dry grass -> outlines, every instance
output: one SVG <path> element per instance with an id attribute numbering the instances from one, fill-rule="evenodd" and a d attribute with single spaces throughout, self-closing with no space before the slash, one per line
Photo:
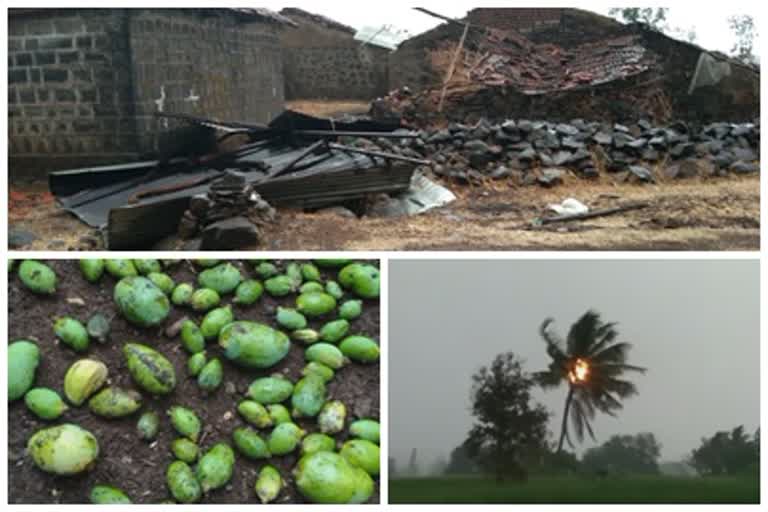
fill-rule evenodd
<path id="1" fill-rule="evenodd" d="M 361 115 L 368 113 L 370 106 L 370 102 L 364 101 L 355 101 L 351 100 L 341 101 L 311 100 L 298 100 L 286 102 L 286 108 L 292 110 L 298 111 L 306 114 L 321 117 L 336 117 L 345 114 Z"/>

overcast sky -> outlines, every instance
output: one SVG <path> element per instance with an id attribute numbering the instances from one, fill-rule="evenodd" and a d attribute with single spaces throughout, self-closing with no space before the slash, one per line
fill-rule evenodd
<path id="1" fill-rule="evenodd" d="M 287 6 L 297 7 L 324 15 L 360 30 L 366 27 L 379 27 L 383 25 L 392 25 L 400 29 L 404 29 L 414 35 L 430 29 L 441 23 L 441 21 L 411 9 L 412 3 L 391 0 L 383 4 L 335 2 L 313 3 L 306 1 L 296 1 L 289 3 L 282 1 L 258 2 L 262 6 L 277 10 Z M 698 34 L 697 44 L 709 49 L 729 52 L 735 42 L 726 19 L 733 14 L 750 14 L 754 16 L 756 25 L 759 32 L 761 20 L 757 17 L 759 2 L 731 2 L 708 2 L 699 4 L 700 8 L 696 8 L 694 4 L 687 3 L 669 8 L 669 22 L 671 26 L 686 29 L 693 26 Z M 511 6 L 510 2 L 456 0 L 452 2 L 420 1 L 417 5 L 428 8 L 447 16 L 460 18 L 468 11 L 476 7 Z M 609 8 L 627 3 L 615 1 L 611 2 L 593 1 L 570 4 L 581 8 L 607 14 Z M 556 6 L 569 5 L 569 3 L 537 0 L 534 4 Z M 628 3 L 634 5 L 650 3 L 639 1 Z M 678 2 L 668 2 L 669 6 Z"/>
<path id="2" fill-rule="evenodd" d="M 528 371 L 545 369 L 549 361 L 537 329 L 548 315 L 556 319 L 555 328 L 565 336 L 570 325 L 590 307 L 598 310 L 606 321 L 619 321 L 620 340 L 634 344 L 629 362 L 649 369 L 646 375 L 630 375 L 639 388 L 639 395 L 626 400 L 619 417 L 598 416 L 593 424 L 599 445 L 613 435 L 652 431 L 662 445 L 661 461 L 678 461 L 699 445 L 701 438 L 743 423 L 751 434 L 759 426 L 759 273 L 757 261 L 574 261 L 400 261 L 390 261 L 389 352 L 389 381 L 390 455 L 395 456 L 401 468 L 406 467 L 411 448 L 418 447 L 420 466 L 426 467 L 439 456 L 446 456 L 463 441 L 472 421 L 469 409 L 470 376 L 501 352 L 512 351 L 525 359 Z M 566 393 L 566 387 L 553 391 L 536 390 L 534 397 L 554 413 L 549 429 L 557 435 Z M 595 444 L 586 439 L 578 453 Z"/>

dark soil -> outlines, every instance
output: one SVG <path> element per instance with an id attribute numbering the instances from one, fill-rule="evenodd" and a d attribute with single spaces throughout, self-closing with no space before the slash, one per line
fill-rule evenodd
<path id="1" fill-rule="evenodd" d="M 304 365 L 303 348 L 294 341 L 287 357 L 276 366 L 262 371 L 241 369 L 229 363 L 215 343 L 208 344 L 208 357 L 219 356 L 225 366 L 223 384 L 209 396 L 201 391 L 186 370 L 187 353 L 183 350 L 179 338 L 169 339 L 163 333 L 164 329 L 141 329 L 133 326 L 117 314 L 112 297 L 115 279 L 105 274 L 98 284 L 90 284 L 82 277 L 76 260 L 47 261 L 58 276 L 57 293 L 51 298 L 34 295 L 26 289 L 15 274 L 9 274 L 9 340 L 27 339 L 37 342 L 41 352 L 41 363 L 37 370 L 35 385 L 55 389 L 63 396 L 63 381 L 66 371 L 73 362 L 84 357 L 102 360 L 109 367 L 109 384 L 135 389 L 121 351 L 126 342 L 138 342 L 157 348 L 175 365 L 178 383 L 173 393 L 165 397 L 153 397 L 144 392 L 144 407 L 134 415 L 123 419 L 107 420 L 91 414 L 87 407 L 72 407 L 56 422 L 44 422 L 27 410 L 22 399 L 9 404 L 8 454 L 9 462 L 9 503 L 87 503 L 93 485 L 108 484 L 122 488 L 135 503 L 159 503 L 170 498 L 165 482 L 165 470 L 174 459 L 170 451 L 170 442 L 178 436 L 164 414 L 171 405 L 178 404 L 194 409 L 204 425 L 200 446 L 205 451 L 218 441 L 231 442 L 231 431 L 245 423 L 236 412 L 236 403 L 243 398 L 248 386 L 255 378 L 279 372 L 296 381 Z M 93 470 L 74 477 L 57 477 L 40 471 L 25 453 L 26 442 L 36 430 L 59 423 L 75 423 L 92 432 L 100 442 L 100 454 Z M 297 461 L 296 454 L 255 462 L 237 455 L 232 479 L 226 487 L 210 492 L 201 502 L 227 504 L 258 503 L 254 488 L 258 470 L 267 462 L 276 466 L 288 484 L 277 499 L 277 503 L 305 503 L 294 484 L 291 471 Z M 345 402 L 348 409 L 348 421 L 361 417 L 379 418 L 380 390 L 379 365 L 350 364 L 339 371 L 328 385 L 328 396 Z M 72 316 L 84 323 L 97 311 L 112 317 L 110 341 L 103 345 L 92 340 L 87 353 L 77 354 L 68 347 L 57 343 L 52 330 L 53 318 L 64 315 Z M 293 305 L 294 296 L 276 300 L 265 293 L 257 304 L 247 307 L 233 306 L 236 319 L 260 321 L 275 326 L 274 316 L 277 305 Z M 362 316 L 353 322 L 351 331 L 379 339 L 379 301 L 365 301 Z M 155 442 L 148 443 L 139 439 L 136 429 L 137 416 L 151 409 L 162 417 L 160 432 Z M 193 266 L 186 261 L 166 271 L 177 282 L 196 282 Z M 174 307 L 166 322 L 166 327 L 185 315 L 199 322 L 203 315 Z M 314 421 L 298 421 L 307 432 L 318 431 Z M 379 503 L 379 481 L 370 502 Z M 251 273 L 249 264 L 239 263 L 244 275 Z M 323 278 L 335 279 L 335 271 L 323 271 Z M 341 444 L 348 436 L 346 430 L 335 437 Z M 318 329 L 324 321 L 310 320 L 310 327 Z M 73 298 L 83 299 L 85 306 L 71 302 Z M 221 300 L 226 304 L 233 298 L 230 294 Z"/>

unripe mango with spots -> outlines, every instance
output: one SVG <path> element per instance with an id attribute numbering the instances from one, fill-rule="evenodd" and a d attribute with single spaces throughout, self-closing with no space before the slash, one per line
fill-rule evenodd
<path id="1" fill-rule="evenodd" d="M 118 418 L 130 415 L 137 411 L 142 406 L 142 399 L 140 394 L 131 390 L 126 390 L 115 387 L 108 387 L 94 395 L 88 402 L 89 408 L 96 415 L 108 418 Z"/>
<path id="2" fill-rule="evenodd" d="M 69 402 L 76 406 L 80 406 L 92 395 L 101 388 L 106 381 L 108 374 L 108 370 L 105 364 L 100 361 L 91 359 L 83 359 L 77 361 L 70 366 L 65 375 L 64 382 L 64 393 Z"/>
<path id="3" fill-rule="evenodd" d="M 326 451 L 319 451 L 302 457 L 293 471 L 295 483 L 299 491 L 305 498 L 314 503 L 325 504 L 345 504 L 350 502 L 356 495 L 361 482 L 360 477 L 354 467 L 338 454 Z"/>
<path id="4" fill-rule="evenodd" d="M 41 419 L 46 420 L 53 420 L 59 418 L 68 408 L 68 407 L 57 392 L 48 388 L 35 388 L 28 391 L 24 397 L 25 403 L 28 409 Z"/>
<path id="5" fill-rule="evenodd" d="M 320 330 L 320 339 L 327 343 L 336 343 L 345 337 L 349 330 L 350 326 L 349 322 L 343 318 L 326 323 Z"/>
<path id="6" fill-rule="evenodd" d="M 253 381 L 250 385 L 247 392 L 248 396 L 257 402 L 264 404 L 275 404 L 286 401 L 292 394 L 294 385 L 289 379 L 280 374 L 275 374 L 271 376 L 259 378 Z"/>
<path id="7" fill-rule="evenodd" d="M 176 377 L 174 368 L 170 361 L 158 352 L 144 345 L 133 343 L 127 343 L 122 350 L 126 358 L 128 370 L 136 383 L 143 389 L 153 394 L 162 395 L 171 393 L 176 386 Z"/>
<path id="8" fill-rule="evenodd" d="M 218 443 L 211 448 L 200 460 L 197 465 L 195 474 L 199 482 L 204 493 L 222 487 L 228 483 L 231 478 L 235 459 L 234 453 L 231 447 L 224 443 Z"/>
<path id="9" fill-rule="evenodd" d="M 254 270 L 262 279 L 267 279 L 274 276 L 278 274 L 279 272 L 277 268 L 274 264 L 267 262 L 262 262 L 257 265 Z"/>
<path id="10" fill-rule="evenodd" d="M 319 281 L 321 277 L 319 271 L 317 267 L 311 263 L 305 263 L 300 266 L 302 276 L 304 281 Z"/>
<path id="11" fill-rule="evenodd" d="M 289 262 L 285 269 L 285 274 L 291 281 L 293 285 L 293 289 L 296 290 L 300 287 L 304 279 L 302 274 L 300 265 L 295 262 Z"/>
<path id="12" fill-rule="evenodd" d="M 39 364 L 40 354 L 37 345 L 29 341 L 23 340 L 12 342 L 8 347 L 8 359 L 7 363 L 8 367 L 8 400 L 13 401 L 19 399 L 27 392 L 34 382 L 36 370 Z"/>
<path id="13" fill-rule="evenodd" d="M 92 504 L 100 504 L 104 505 L 119 504 L 130 504 L 132 503 L 129 497 L 120 489 L 113 486 L 103 485 L 95 485 L 91 491 L 90 496 L 90 500 Z"/>
<path id="14" fill-rule="evenodd" d="M 133 276 L 138 276 L 139 274 L 132 260 L 118 259 L 105 259 L 105 269 L 109 274 L 118 279 Z"/>
<path id="15" fill-rule="evenodd" d="M 380 451 L 379 446 L 369 441 L 362 439 L 354 439 L 344 443 L 340 451 L 340 455 L 346 459 L 352 465 L 358 467 L 366 471 L 369 475 L 374 476 L 379 475 L 380 461 Z"/>
<path id="16" fill-rule="evenodd" d="M 207 363 L 206 355 L 205 352 L 200 352 L 191 356 L 187 361 L 187 367 L 188 373 L 192 376 L 198 376 Z"/>
<path id="17" fill-rule="evenodd" d="M 114 299 L 120 312 L 129 322 L 141 327 L 150 327 L 158 325 L 164 321 L 170 312 L 170 303 L 166 294 L 151 281 L 144 277 L 126 277 L 119 281 L 114 290 Z"/>
<path id="18" fill-rule="evenodd" d="M 318 342 L 320 339 L 320 333 L 313 329 L 301 329 L 292 332 L 291 335 L 292 339 L 296 340 L 308 345 Z"/>
<path id="19" fill-rule="evenodd" d="M 159 431 L 159 426 L 160 420 L 157 413 L 150 411 L 142 414 L 137 423 L 137 430 L 141 439 L 148 441 L 152 441 L 156 438 Z"/>
<path id="20" fill-rule="evenodd" d="M 193 310 L 199 312 L 203 312 L 208 311 L 216 307 L 220 302 L 220 295 L 214 290 L 206 288 L 201 288 L 194 292 L 190 300 L 190 304 Z"/>
<path id="21" fill-rule="evenodd" d="M 267 406 L 268 412 L 273 424 L 276 425 L 283 423 L 287 423 L 292 422 L 290 412 L 284 405 L 280 404 L 271 404 Z"/>
<path id="22" fill-rule="evenodd" d="M 253 304 L 259 300 L 263 293 L 264 289 L 263 285 L 258 281 L 250 279 L 239 284 L 235 292 L 235 298 L 233 299 L 233 303 L 243 305 L 249 305 Z"/>
<path id="23" fill-rule="evenodd" d="M 330 381 L 334 376 L 334 370 L 323 364 L 318 362 L 312 361 L 307 364 L 302 370 L 302 375 L 304 376 L 315 375 L 321 378 L 325 382 Z"/>
<path id="24" fill-rule="evenodd" d="M 355 489 L 351 498 L 349 499 L 348 504 L 359 504 L 367 502 L 373 493 L 374 489 L 374 482 L 371 476 L 362 469 L 361 468 L 353 467 L 355 478 Z"/>
<path id="25" fill-rule="evenodd" d="M 187 320 L 182 323 L 180 335 L 181 336 L 182 344 L 187 352 L 191 354 L 196 354 L 203 351 L 205 348 L 205 339 L 201 330 L 195 322 L 191 320 Z"/>
<path id="26" fill-rule="evenodd" d="M 272 420 L 267 409 L 261 403 L 251 400 L 243 400 L 238 404 L 237 409 L 238 413 L 247 421 L 258 428 L 266 428 L 272 426 Z"/>
<path id="27" fill-rule="evenodd" d="M 277 308 L 276 321 L 280 326 L 291 331 L 305 328 L 307 324 L 307 321 L 303 314 L 294 309 L 286 308 L 280 306 Z"/>
<path id="28" fill-rule="evenodd" d="M 174 305 L 181 306 L 185 306 L 190 304 L 195 290 L 191 284 L 187 283 L 179 283 L 174 289 L 171 295 L 171 301 Z"/>
<path id="29" fill-rule="evenodd" d="M 321 293 L 325 291 L 325 289 L 322 284 L 314 281 L 309 282 L 305 283 L 299 288 L 299 292 L 303 294 L 304 293 Z"/>
<path id="30" fill-rule="evenodd" d="M 199 449 L 196 443 L 186 438 L 178 438 L 171 442 L 171 451 L 177 459 L 192 465 L 197 459 L 199 454 Z"/>
<path id="31" fill-rule="evenodd" d="M 230 361 L 249 368 L 268 368 L 280 362 L 288 353 L 290 349 L 290 340 L 285 334 L 266 325 L 248 321 L 235 321 L 225 326 L 219 334 L 219 345 L 225 350 L 225 355 Z"/>
<path id="32" fill-rule="evenodd" d="M 271 277 L 264 282 L 264 287 L 268 294 L 274 297 L 282 297 L 294 292 L 298 287 L 290 277 L 281 274 Z"/>
<path id="33" fill-rule="evenodd" d="M 34 293 L 44 295 L 52 295 L 56 290 L 57 278 L 55 272 L 47 265 L 34 260 L 24 260 L 19 267 L 18 274 L 25 287 Z"/>
<path id="34" fill-rule="evenodd" d="M 318 416 L 318 424 L 321 432 L 325 434 L 335 434 L 341 432 L 344 428 L 347 413 L 346 406 L 340 400 L 334 400 L 325 403 L 322 408 Z"/>
<path id="35" fill-rule="evenodd" d="M 338 281 L 347 289 L 352 291 L 361 298 L 368 299 L 378 298 L 380 293 L 380 274 L 379 269 L 372 265 L 361 263 L 353 263 L 345 267 L 339 272 Z"/>
<path id="36" fill-rule="evenodd" d="M 350 423 L 349 431 L 352 437 L 363 439 L 379 445 L 380 435 L 380 425 L 378 421 L 370 419 L 360 419 Z"/>
<path id="37" fill-rule="evenodd" d="M 175 284 L 172 278 L 166 274 L 159 272 L 154 272 L 147 274 L 147 278 L 152 282 L 164 293 L 169 296 L 172 294 L 175 288 Z"/>
<path id="38" fill-rule="evenodd" d="M 83 276 L 88 281 L 92 283 L 98 282 L 104 273 L 105 267 L 104 259 L 81 259 L 79 262 L 79 267 Z"/>
<path id="39" fill-rule="evenodd" d="M 293 417 L 313 417 L 317 415 L 325 402 L 326 396 L 326 389 L 325 382 L 319 377 L 312 374 L 301 379 L 296 383 L 291 400 Z"/>
<path id="40" fill-rule="evenodd" d="M 27 450 L 37 467 L 46 472 L 58 475 L 74 475 L 90 469 L 95 462 L 99 454 L 98 441 L 92 433 L 76 425 L 70 424 L 64 424 L 37 431 L 28 441 Z"/>
<path id="41" fill-rule="evenodd" d="M 373 340 L 366 336 L 348 336 L 339 344 L 339 348 L 345 357 L 357 362 L 364 363 L 372 363 L 379 360 L 380 350 L 378 344 Z"/>
<path id="42" fill-rule="evenodd" d="M 200 420 L 193 410 L 181 406 L 173 406 L 167 411 L 173 427 L 178 433 L 196 443 L 197 442 L 202 428 Z"/>
<path id="43" fill-rule="evenodd" d="M 217 337 L 224 326 L 228 325 L 234 321 L 234 317 L 231 306 L 222 307 L 214 309 L 207 313 L 200 325 L 200 329 L 205 339 L 213 339 Z"/>
<path id="44" fill-rule="evenodd" d="M 335 451 L 336 443 L 332 437 L 322 433 L 311 433 L 302 440 L 301 449 L 301 455 L 306 455 L 322 451 L 333 452 Z"/>
<path id="45" fill-rule="evenodd" d="M 266 504 L 275 500 L 278 496 L 281 490 L 285 485 L 278 471 L 274 466 L 267 465 L 262 467 L 255 485 L 255 491 L 262 504 Z"/>
<path id="46" fill-rule="evenodd" d="M 233 433 L 233 441 L 236 448 L 239 452 L 248 458 L 253 460 L 266 459 L 272 456 L 265 440 L 253 429 L 249 427 L 239 427 Z"/>
<path id="47" fill-rule="evenodd" d="M 341 287 L 337 282 L 333 281 L 327 281 L 325 288 L 326 293 L 332 296 L 337 300 L 339 300 L 343 297 L 344 293 Z"/>
<path id="48" fill-rule="evenodd" d="M 198 386 L 205 391 L 213 391 L 220 386 L 223 378 L 223 368 L 221 362 L 218 358 L 213 358 L 203 367 L 197 377 Z"/>
<path id="49" fill-rule="evenodd" d="M 296 301 L 298 311 L 309 317 L 317 317 L 325 315 L 333 311 L 336 307 L 336 299 L 332 296 L 326 293 L 307 293 L 299 295 Z"/>
<path id="50" fill-rule="evenodd" d="M 339 311 L 339 317 L 345 320 L 353 320 L 359 317 L 362 313 L 362 300 L 350 300 L 346 301 L 340 306 Z"/>
<path id="51" fill-rule="evenodd" d="M 227 294 L 233 292 L 242 281 L 242 276 L 238 268 L 231 263 L 227 262 L 205 270 L 198 275 L 198 283 L 201 287 L 214 290 L 221 295 Z"/>
<path id="52" fill-rule="evenodd" d="M 85 326 L 76 319 L 69 317 L 59 317 L 54 322 L 53 329 L 57 338 L 77 352 L 82 352 L 88 349 L 90 339 Z"/>
<path id="53" fill-rule="evenodd" d="M 139 274 L 147 276 L 152 273 L 160 273 L 162 270 L 162 266 L 158 259 L 135 259 L 131 261 Z"/>
<path id="54" fill-rule="evenodd" d="M 175 500 L 181 503 L 194 503 L 200 500 L 203 491 L 193 471 L 186 462 L 179 460 L 170 464 L 166 473 L 166 481 L 168 488 Z"/>
<path id="55" fill-rule="evenodd" d="M 309 361 L 320 363 L 334 370 L 337 370 L 345 365 L 347 361 L 340 349 L 333 345 L 326 343 L 315 343 L 305 350 L 305 358 Z"/>
<path id="56" fill-rule="evenodd" d="M 299 445 L 306 432 L 297 425 L 293 423 L 281 423 L 274 428 L 270 434 L 267 442 L 270 453 L 277 456 L 285 455 L 294 451 Z"/>

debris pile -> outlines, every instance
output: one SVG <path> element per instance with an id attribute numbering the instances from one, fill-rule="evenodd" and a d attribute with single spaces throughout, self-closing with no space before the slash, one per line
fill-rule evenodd
<path id="1" fill-rule="evenodd" d="M 189 202 L 189 209 L 185 211 L 179 223 L 178 234 L 183 240 L 189 240 L 201 234 L 201 250 L 227 250 L 258 245 L 262 238 L 262 228 L 276 221 L 276 211 L 247 182 L 244 173 L 229 170 L 221 177 L 212 182 L 208 192 L 193 196 Z"/>

